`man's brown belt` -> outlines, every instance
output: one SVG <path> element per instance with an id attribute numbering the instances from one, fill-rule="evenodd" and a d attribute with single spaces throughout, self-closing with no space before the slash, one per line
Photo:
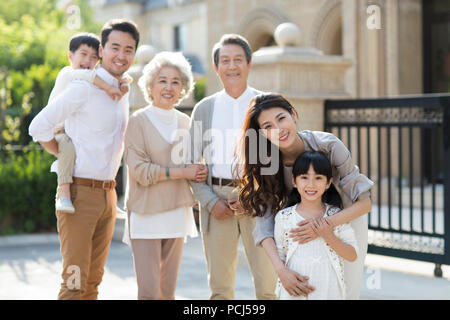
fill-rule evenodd
<path id="1" fill-rule="evenodd" d="M 223 178 L 220 178 L 212 177 L 212 183 L 213 185 L 224 186 L 230 186 L 234 187 L 237 186 L 237 181 L 235 180 Z"/>
<path id="2" fill-rule="evenodd" d="M 104 181 L 91 179 L 85 178 L 73 177 L 73 183 L 75 184 L 92 187 L 93 188 L 100 188 L 106 190 L 110 190 L 116 187 L 116 182 L 113 180 Z"/>

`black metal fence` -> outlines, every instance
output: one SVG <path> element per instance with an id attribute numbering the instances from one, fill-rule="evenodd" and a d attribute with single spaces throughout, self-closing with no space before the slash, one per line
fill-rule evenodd
<path id="1" fill-rule="evenodd" d="M 369 216 L 369 253 L 431 262 L 436 264 L 435 275 L 442 276 L 441 264 L 450 264 L 450 94 L 431 94 L 433 95 L 407 96 L 392 98 L 340 100 L 325 100 L 325 130 L 334 134 L 346 144 L 361 172 L 368 176 L 375 184 L 372 190 L 372 210 Z"/>

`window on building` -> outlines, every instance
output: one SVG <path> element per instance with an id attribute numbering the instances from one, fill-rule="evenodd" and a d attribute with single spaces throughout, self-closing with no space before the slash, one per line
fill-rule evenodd
<path id="1" fill-rule="evenodd" d="M 446 93 L 450 92 L 450 0 L 422 0 L 423 20 L 423 83 L 424 93 Z M 433 153 L 432 146 L 436 146 L 443 145 L 443 137 L 442 128 L 435 129 L 436 133 L 433 136 L 433 129 L 425 128 L 423 130 L 426 143 L 424 152 L 429 155 Z M 437 181 L 442 183 L 444 176 L 444 165 L 441 161 L 434 169 L 429 156 L 425 157 L 422 169 L 426 179 L 430 179 L 433 169 L 437 174 Z M 435 152 L 437 159 L 443 159 L 443 148 L 438 148 Z"/>
<path id="2" fill-rule="evenodd" d="M 186 45 L 185 45 L 187 40 L 186 38 L 187 34 L 186 32 L 186 28 L 184 24 L 178 24 L 180 25 L 175 25 L 173 29 L 173 50 L 176 51 L 185 51 L 186 49 Z"/>
<path id="3" fill-rule="evenodd" d="M 423 33 L 424 79 L 423 81 L 425 93 L 445 93 L 450 92 L 450 0 L 423 0 Z"/>

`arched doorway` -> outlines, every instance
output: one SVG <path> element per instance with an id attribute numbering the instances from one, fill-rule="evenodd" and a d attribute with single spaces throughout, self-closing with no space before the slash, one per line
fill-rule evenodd
<path id="1" fill-rule="evenodd" d="M 239 31 L 249 42 L 253 51 L 256 51 L 262 47 L 271 46 L 275 45 L 275 41 L 273 35 L 276 27 L 280 24 L 289 20 L 280 12 L 273 8 L 260 8 L 249 13 L 242 21 L 243 21 L 239 27 Z"/>
<path id="2" fill-rule="evenodd" d="M 313 27 L 312 35 L 310 39 L 309 45 L 322 51 L 326 55 L 343 55 L 342 40 L 342 5 L 340 0 L 330 0 L 320 10 Z"/>

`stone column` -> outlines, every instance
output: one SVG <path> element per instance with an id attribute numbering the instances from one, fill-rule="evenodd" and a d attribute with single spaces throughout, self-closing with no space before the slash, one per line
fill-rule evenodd
<path id="1" fill-rule="evenodd" d="M 140 45 L 136 52 L 136 56 L 137 64 L 130 67 L 127 73 L 134 79 L 130 86 L 129 104 L 130 106 L 130 114 L 138 109 L 142 108 L 148 104 L 145 100 L 144 96 L 140 89 L 138 85 L 139 78 L 142 76 L 142 72 L 145 65 L 154 57 L 157 52 L 155 48 L 149 45 Z"/>
<path id="2" fill-rule="evenodd" d="M 156 49 L 149 45 L 140 45 L 136 52 L 136 58 L 137 64 L 131 66 L 127 72 L 133 79 L 133 81 L 130 86 L 129 103 L 130 110 L 130 115 L 138 109 L 148 105 L 138 85 L 138 81 L 142 74 L 142 71 L 145 65 L 153 58 L 156 53 Z M 127 180 L 127 171 L 125 163 L 122 158 L 122 195 L 118 197 L 118 202 L 116 220 L 115 228 L 113 236 L 113 241 L 121 241 L 123 236 L 124 227 L 126 216 L 126 212 L 121 209 L 124 207 L 124 198 Z"/>
<path id="3" fill-rule="evenodd" d="M 253 67 L 249 77 L 249 84 L 253 87 L 260 90 L 279 93 L 286 97 L 296 109 L 299 115 L 298 130 L 324 130 L 324 100 L 331 98 L 348 98 L 349 94 L 345 91 L 346 85 L 345 74 L 347 69 L 351 67 L 351 61 L 341 56 L 324 56 L 321 51 L 314 48 L 303 47 L 298 27 L 291 23 L 282 23 L 275 31 L 274 36 L 278 46 L 261 48 L 253 54 Z"/>

